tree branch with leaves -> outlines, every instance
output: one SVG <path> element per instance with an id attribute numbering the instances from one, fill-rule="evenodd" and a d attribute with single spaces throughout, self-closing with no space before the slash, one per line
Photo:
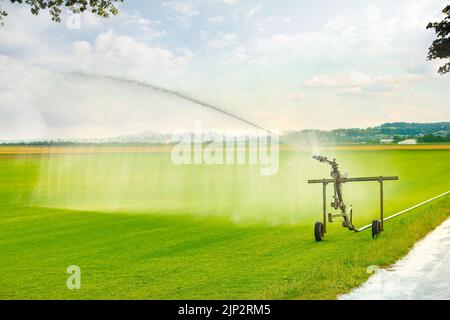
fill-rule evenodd
<path id="1" fill-rule="evenodd" d="M 447 5 L 442 11 L 445 15 L 445 17 L 442 21 L 430 23 L 427 25 L 427 29 L 434 29 L 437 37 L 433 42 L 429 49 L 427 57 L 428 60 L 439 59 L 448 59 L 449 61 L 447 62 L 439 68 L 438 73 L 443 74 L 450 72 L 450 10 L 450 5 Z"/>
<path id="2" fill-rule="evenodd" d="M 33 15 L 37 15 L 42 11 L 49 11 L 52 21 L 61 22 L 62 9 L 66 8 L 73 13 L 82 13 L 86 11 L 89 11 L 101 17 L 107 18 L 111 15 L 116 15 L 118 12 L 118 5 L 124 0 L 8 0 L 14 4 L 24 4 L 30 7 L 30 10 Z M 0 23 L 3 23 L 2 19 L 7 16 L 7 12 L 0 7 Z"/>

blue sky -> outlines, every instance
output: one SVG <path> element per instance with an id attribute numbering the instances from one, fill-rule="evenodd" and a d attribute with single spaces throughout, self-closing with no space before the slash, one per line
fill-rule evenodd
<path id="1" fill-rule="evenodd" d="M 229 120 L 195 110 L 184 102 L 149 94 L 116 84 L 92 82 L 90 87 L 87 80 L 71 79 L 65 72 L 78 72 L 108 75 L 147 82 L 187 93 L 241 115 L 268 128 L 284 130 L 313 128 L 366 127 L 392 121 L 450 121 L 449 87 L 450 77 L 435 74 L 440 62 L 426 62 L 427 49 L 434 38 L 433 32 L 425 29 L 426 23 L 442 18 L 441 11 L 448 1 L 440 0 L 364 1 L 351 0 L 331 1 L 179 0 L 153 1 L 125 0 L 119 15 L 110 19 L 100 19 L 88 13 L 76 18 L 65 11 L 62 24 L 51 22 L 47 14 L 32 17 L 25 6 L 0 3 L 10 13 L 0 31 L 0 129 L 0 139 L 51 137 L 101 137 L 150 130 L 175 130 L 181 126 L 188 127 L 190 121 L 204 120 L 217 127 L 233 126 Z M 78 20 L 80 28 L 72 28 Z"/>

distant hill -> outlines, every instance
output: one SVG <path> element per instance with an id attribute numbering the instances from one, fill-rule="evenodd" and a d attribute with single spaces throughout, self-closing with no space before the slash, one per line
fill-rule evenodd
<path id="1" fill-rule="evenodd" d="M 286 133 L 283 137 L 284 143 L 298 143 L 311 141 L 313 139 L 319 142 L 326 143 L 378 143 L 382 139 L 394 139 L 394 141 L 398 141 L 410 138 L 419 139 L 419 141 L 427 135 L 428 141 L 423 142 L 432 142 L 433 137 L 440 137 L 435 141 L 444 142 L 441 140 L 446 140 L 450 133 L 450 122 L 426 123 L 417 123 L 395 122 L 393 123 L 386 123 L 379 126 L 362 129 L 358 128 L 344 129 L 337 129 L 329 131 L 313 130 L 292 131 Z"/>
<path id="2" fill-rule="evenodd" d="M 379 143 L 381 139 L 393 139 L 395 142 L 406 139 L 417 139 L 421 142 L 450 142 L 450 122 L 426 123 L 416 123 L 394 122 L 392 123 L 385 123 L 379 126 L 362 129 L 361 128 L 337 129 L 329 131 L 317 130 L 312 130 L 290 131 L 283 134 L 280 138 L 281 142 L 286 144 L 313 143 L 317 142 L 334 144 L 345 143 Z M 168 144 L 172 143 L 170 134 L 166 134 L 150 131 L 146 131 L 138 134 L 126 135 L 101 139 L 65 139 L 43 140 L 13 141 L 0 141 L 0 144 L 17 145 L 96 145 L 100 144 L 113 145 L 155 145 Z"/>
<path id="3" fill-rule="evenodd" d="M 163 144 L 170 143 L 171 139 L 171 134 L 164 134 L 152 131 L 146 131 L 137 134 L 118 136 L 105 139 L 101 139 L 106 143 L 135 143 L 140 144 L 138 143 L 155 144 Z"/>
<path id="4" fill-rule="evenodd" d="M 398 135 L 411 135 L 418 136 L 416 135 L 435 134 L 442 134 L 444 135 L 450 132 L 450 122 L 426 123 L 415 123 L 397 122 L 392 123 L 385 123 L 378 127 L 381 133 L 385 134 Z"/>

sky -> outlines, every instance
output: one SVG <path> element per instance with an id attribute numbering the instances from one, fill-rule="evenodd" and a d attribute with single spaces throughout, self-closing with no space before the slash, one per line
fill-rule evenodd
<path id="1" fill-rule="evenodd" d="M 435 37 L 433 31 L 425 28 L 428 22 L 440 20 L 447 0 L 406 0 L 384 1 L 351 0 L 329 1 L 283 0 L 166 0 L 156 1 L 124 0 L 117 16 L 105 19 L 86 13 L 80 16 L 64 11 L 61 23 L 52 22 L 46 12 L 32 17 L 27 6 L 0 0 L 0 6 L 9 13 L 0 29 L 0 140 L 55 138 L 101 138 L 149 131 L 171 131 L 192 128 L 194 122 L 201 121 L 207 126 L 222 129 L 241 126 L 234 120 L 179 99 L 137 86 L 99 77 L 106 76 L 139 81 L 177 91 L 218 106 L 271 130 L 326 129 L 375 126 L 387 121 L 426 122 L 450 121 L 449 85 L 450 77 L 436 74 L 440 61 L 426 61 L 428 48 Z"/>

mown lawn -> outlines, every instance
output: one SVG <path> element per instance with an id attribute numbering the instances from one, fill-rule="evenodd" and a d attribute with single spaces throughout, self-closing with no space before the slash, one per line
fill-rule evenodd
<path id="1" fill-rule="evenodd" d="M 306 156 L 288 152 L 281 157 L 280 174 L 265 181 L 251 169 L 209 168 L 170 168 L 163 163 L 164 155 L 141 157 L 127 155 L 103 158 L 99 156 L 35 157 L 0 157 L 0 299 L 226 299 L 234 298 L 247 299 L 271 298 L 280 299 L 332 299 L 367 280 L 366 268 L 371 265 L 387 266 L 406 254 L 413 244 L 450 215 L 450 197 L 446 197 L 386 223 L 386 231 L 375 241 L 371 239 L 369 230 L 359 233 L 352 233 L 342 228 L 338 222 L 330 226 L 325 242 L 317 243 L 313 240 L 313 221 L 320 219 L 320 188 L 306 185 L 303 179 L 327 176 L 329 168 L 308 161 L 311 170 L 299 172 Z M 387 188 L 386 206 L 388 214 L 448 190 L 450 174 L 450 151 L 400 151 L 357 151 L 336 153 L 353 175 L 399 174 L 400 180 Z M 377 184 L 366 187 L 349 187 L 345 190 L 355 208 L 360 225 L 376 217 Z M 79 265 L 82 273 L 82 290 L 67 290 L 66 285 L 68 265 Z M 107 202 L 108 195 L 113 197 L 114 208 Z"/>

